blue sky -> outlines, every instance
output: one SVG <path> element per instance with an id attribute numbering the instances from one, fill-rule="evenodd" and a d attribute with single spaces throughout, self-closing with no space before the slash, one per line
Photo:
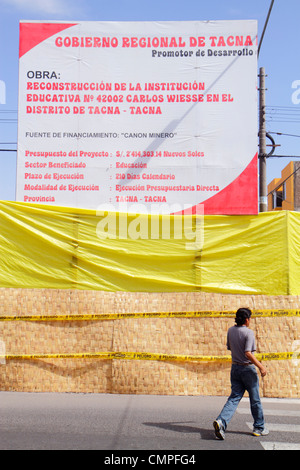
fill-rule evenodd
<path id="1" fill-rule="evenodd" d="M 270 0 L 108 0 L 0 0 L 0 149 L 16 149 L 17 135 L 18 75 L 19 20 L 114 21 L 159 21 L 220 20 L 257 19 L 260 39 L 271 1 Z M 300 136 L 300 28 L 299 24 L 300 10 L 300 0 L 276 0 L 273 9 L 258 61 L 258 67 L 265 67 L 267 75 L 266 105 L 270 107 L 268 111 L 267 131 Z M 0 200 L 15 200 L 16 168 L 16 153 L 0 151 Z M 276 155 L 300 155 L 300 137 L 272 135 L 280 146 L 276 151 Z M 281 171 L 291 159 L 287 158 L 273 158 L 268 160 L 267 169 L 267 182 L 280 175 Z M 3 89 L 5 83 L 5 94 Z"/>

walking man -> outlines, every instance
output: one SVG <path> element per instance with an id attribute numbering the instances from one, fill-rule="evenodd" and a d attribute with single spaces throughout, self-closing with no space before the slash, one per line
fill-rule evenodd
<path id="1" fill-rule="evenodd" d="M 216 437 L 221 440 L 225 440 L 225 432 L 228 425 L 235 412 L 238 405 L 246 390 L 249 394 L 251 411 L 254 420 L 253 431 L 253 436 L 266 436 L 269 432 L 264 425 L 264 418 L 262 406 L 259 393 L 259 381 L 257 372 L 255 366 L 259 368 L 262 378 L 268 373 L 265 368 L 256 358 L 253 353 L 256 349 L 254 332 L 248 328 L 250 323 L 251 310 L 247 308 L 241 308 L 236 311 L 235 326 L 228 329 L 227 338 L 227 347 L 231 352 L 232 359 L 231 376 L 231 394 L 228 399 L 221 412 L 213 424 Z"/>

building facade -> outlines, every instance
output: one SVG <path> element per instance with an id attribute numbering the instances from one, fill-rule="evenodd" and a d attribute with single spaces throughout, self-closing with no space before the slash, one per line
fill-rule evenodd
<path id="1" fill-rule="evenodd" d="M 268 186 L 268 211 L 287 210 L 296 211 L 300 211 L 300 162 L 291 161 L 281 172 L 281 178 L 276 178 L 271 181 Z"/>

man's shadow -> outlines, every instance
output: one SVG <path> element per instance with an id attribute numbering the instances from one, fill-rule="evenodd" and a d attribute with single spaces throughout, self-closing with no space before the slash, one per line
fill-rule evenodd
<path id="1" fill-rule="evenodd" d="M 161 423 L 155 422 L 146 422 L 142 424 L 146 425 L 144 426 L 155 427 L 169 431 L 173 431 L 181 433 L 194 433 L 199 434 L 202 440 L 217 440 L 213 429 L 206 429 L 194 426 L 187 425 L 194 422 L 159 422 Z M 244 434 L 249 435 L 249 432 L 238 431 L 228 431 L 227 429 L 227 434 L 237 434 L 241 435 Z"/>
<path id="2" fill-rule="evenodd" d="M 212 429 L 212 431 L 194 426 L 187 425 L 187 423 L 192 423 L 193 422 L 186 422 L 186 423 L 180 422 L 163 422 L 159 423 L 155 422 L 147 422 L 142 424 L 146 425 L 144 426 L 156 427 L 162 429 L 168 430 L 169 431 L 173 431 L 181 433 L 195 433 L 200 434 L 202 440 L 214 440 L 215 438 L 214 432 Z"/>

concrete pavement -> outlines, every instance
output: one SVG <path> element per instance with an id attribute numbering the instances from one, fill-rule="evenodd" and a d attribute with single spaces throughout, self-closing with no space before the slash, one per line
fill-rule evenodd
<path id="1" fill-rule="evenodd" d="M 213 429 L 212 423 L 226 401 L 226 397 L 182 396 L 77 394 L 0 392 L 0 450 L 24 449 L 41 450 L 76 450 L 85 449 L 101 450 L 110 457 L 110 451 L 138 450 L 179 452 L 185 450 L 193 451 L 202 450 L 261 450 L 284 444 L 291 447 L 299 445 L 300 400 L 263 400 L 267 424 L 271 423 L 269 436 L 262 438 L 256 438 L 251 435 L 251 418 L 248 399 L 243 399 L 226 433 L 226 441 L 216 440 Z"/>

